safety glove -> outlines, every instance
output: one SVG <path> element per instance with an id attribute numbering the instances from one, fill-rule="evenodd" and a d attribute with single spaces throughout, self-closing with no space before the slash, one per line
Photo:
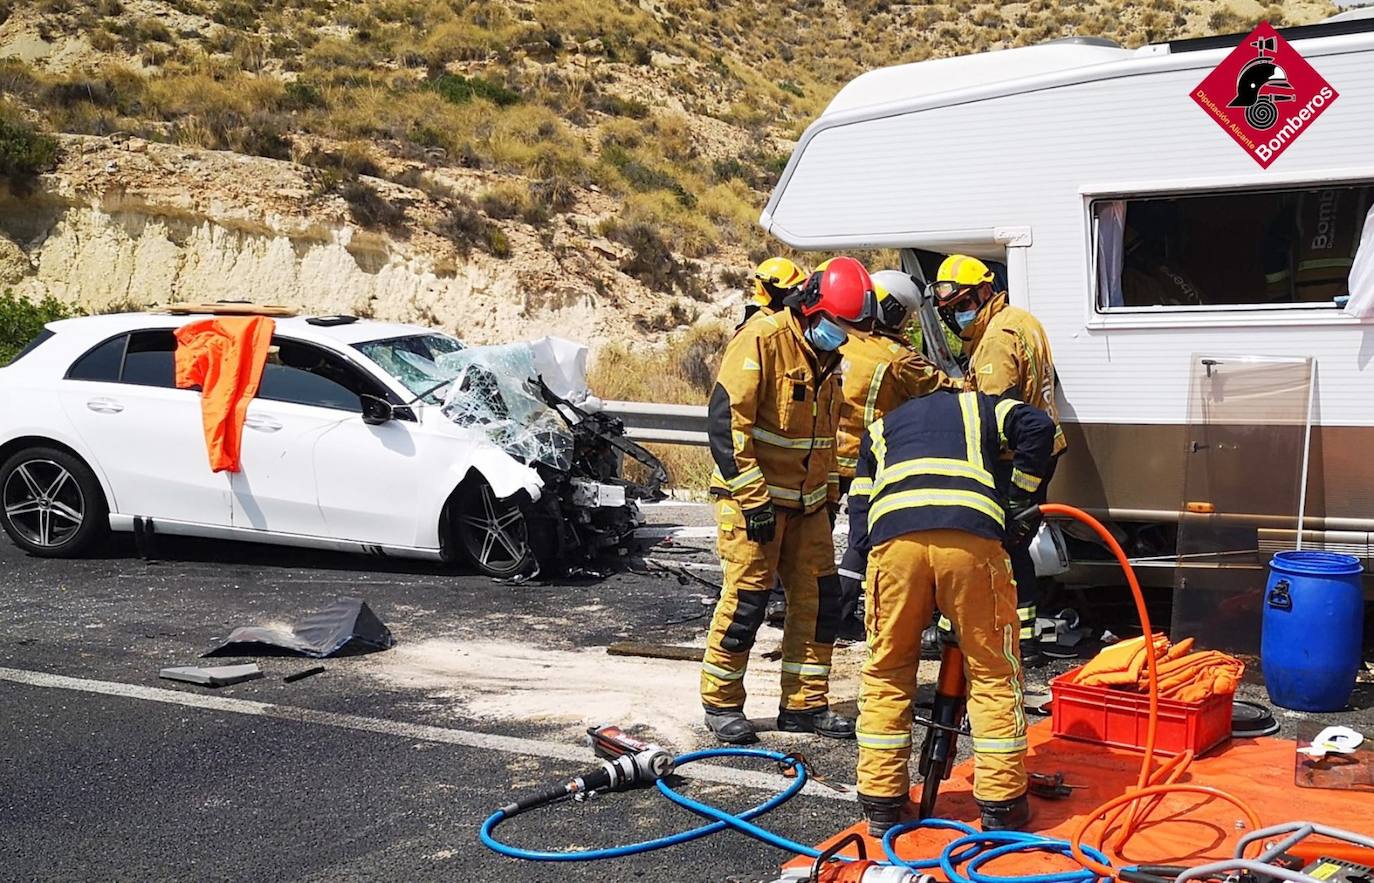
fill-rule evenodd
<path id="1" fill-rule="evenodd" d="M 1038 531 L 1043 518 L 1040 514 L 1038 506 L 1027 494 L 1013 493 L 1007 500 L 1006 540 L 1005 545 L 1009 548 L 1016 548 L 1026 544 Z"/>
<path id="2" fill-rule="evenodd" d="M 832 532 L 837 522 L 837 518 L 840 511 L 840 503 L 836 501 L 827 502 L 827 514 Z"/>
<path id="3" fill-rule="evenodd" d="M 758 507 L 744 511 L 746 535 L 750 541 L 763 545 L 771 543 L 776 535 L 776 514 L 771 502 Z"/>

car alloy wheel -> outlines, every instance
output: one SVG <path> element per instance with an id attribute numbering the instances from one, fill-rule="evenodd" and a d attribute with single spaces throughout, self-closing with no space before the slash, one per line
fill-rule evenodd
<path id="1" fill-rule="evenodd" d="M 459 518 L 459 532 L 466 550 L 476 565 L 484 572 L 491 575 L 506 576 L 516 573 L 523 567 L 530 553 L 525 516 L 516 499 L 498 499 L 489 485 L 483 483 L 476 489 L 475 498 L 464 507 Z"/>
<path id="2" fill-rule="evenodd" d="M 67 468 L 51 460 L 34 459 L 23 462 L 12 471 L 0 492 L 6 518 L 17 533 L 34 546 L 50 549 L 61 547 L 72 540 L 85 522 L 87 508 L 85 496 L 78 481 Z"/>

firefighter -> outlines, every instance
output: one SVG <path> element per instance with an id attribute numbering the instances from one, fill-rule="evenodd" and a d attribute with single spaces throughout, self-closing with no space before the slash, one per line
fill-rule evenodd
<path id="1" fill-rule="evenodd" d="M 1277 219 L 1271 223 L 1264 241 L 1263 260 L 1268 300 L 1275 303 L 1331 303 L 1335 297 L 1349 294 L 1349 277 L 1361 242 L 1362 228 L 1369 209 L 1371 190 L 1367 188 L 1329 188 L 1317 191 L 1308 191 L 1284 198 L 1284 207 Z"/>
<path id="2" fill-rule="evenodd" d="M 912 277 L 899 270 L 886 270 L 873 274 L 873 296 L 867 300 L 857 323 L 845 323 L 849 341 L 841 347 L 843 396 L 835 448 L 842 496 L 853 478 L 862 434 L 872 422 L 902 402 L 943 388 L 958 389 L 958 385 L 916 351 L 904 336 L 906 325 L 919 308 L 920 291 Z M 846 622 L 855 615 L 861 600 L 862 574 L 840 570 L 842 592 L 841 619 Z"/>
<path id="3" fill-rule="evenodd" d="M 834 442 L 841 398 L 838 350 L 847 338 L 836 317 L 857 317 L 872 283 L 865 268 L 853 258 L 836 258 L 785 301 L 785 309 L 749 319 L 727 346 L 708 407 L 708 434 L 715 470 L 711 484 L 725 582 L 709 631 L 700 681 L 706 724 L 720 741 L 737 745 L 757 741 L 756 729 L 744 714 L 746 693 L 743 680 L 770 589 L 780 575 L 788 600 L 783 630 L 781 700 L 776 726 L 784 732 L 811 732 L 834 738 L 853 738 L 853 721 L 829 709 L 827 696 L 834 639 L 839 623 L 839 582 L 835 564 L 829 510 L 838 506 L 839 488 Z"/>
<path id="4" fill-rule="evenodd" d="M 974 796 L 980 807 L 984 830 L 1015 829 L 1027 824 L 1026 724 L 1022 702 L 1016 591 L 1006 548 L 1032 527 L 1015 516 L 1028 514 L 1051 458 L 1055 427 L 1047 413 L 1009 398 L 998 399 L 981 393 L 944 390 L 906 402 L 872 424 L 863 439 L 849 501 L 849 542 L 843 566 L 866 573 L 866 627 L 869 651 L 862 671 L 857 732 L 859 799 L 873 836 L 879 836 L 902 818 L 910 783 L 908 769 L 921 634 L 935 604 L 949 617 L 964 655 L 968 685 L 967 708 L 975 757 Z M 1004 502 L 991 471 L 1004 452 L 1012 452 L 1014 481 Z"/>
<path id="5" fill-rule="evenodd" d="M 754 284 L 740 327 L 756 314 L 772 314 L 784 308 L 784 301 L 804 283 L 810 275 L 806 269 L 785 257 L 775 256 L 762 261 L 754 270 Z M 786 610 L 785 593 L 779 581 L 771 590 L 766 609 L 765 619 L 769 624 L 780 625 L 785 621 Z"/>
<path id="6" fill-rule="evenodd" d="M 941 263 L 932 289 L 943 320 L 958 334 L 969 357 L 965 387 L 996 397 L 1009 396 L 1045 411 L 1055 423 L 1053 454 L 1057 460 L 1066 447 L 1055 404 L 1056 375 L 1049 343 L 1041 323 L 1027 311 L 1009 304 L 1006 291 L 996 291 L 993 272 L 979 259 L 952 254 Z M 1044 665 L 1045 659 L 1034 642 L 1039 586 L 1029 549 L 1035 530 L 1008 546 L 1017 588 L 1017 610 L 1020 619 L 1024 666 Z M 1016 478 L 1010 457 L 1005 456 L 995 464 L 994 474 L 1004 494 Z M 1053 459 L 1037 489 L 1025 489 L 1037 504 L 1045 501 L 1047 486 L 1055 469 Z"/>
<path id="7" fill-rule="evenodd" d="M 807 279 L 810 273 L 789 259 L 778 255 L 765 260 L 756 267 L 753 273 L 754 284 L 750 297 L 746 304 L 743 320 L 747 322 L 756 313 L 771 314 L 783 309 L 784 300 L 798 289 Z"/>
<path id="8" fill-rule="evenodd" d="M 841 348 L 843 397 L 836 448 L 842 493 L 853 478 L 860 440 L 867 426 L 900 403 L 945 387 L 957 390 L 957 384 L 915 350 L 902 335 L 919 302 L 919 289 L 911 277 L 900 270 L 886 270 L 873 275 L 874 294 L 856 323 L 845 323 L 849 341 Z"/>

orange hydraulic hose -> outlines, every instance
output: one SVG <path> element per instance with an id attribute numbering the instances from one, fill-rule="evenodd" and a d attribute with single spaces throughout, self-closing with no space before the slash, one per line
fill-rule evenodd
<path id="1" fill-rule="evenodd" d="M 1180 792 L 1204 794 L 1230 803 L 1243 812 L 1254 830 L 1262 825 L 1255 811 L 1238 798 L 1216 788 L 1178 782 L 1192 762 L 1192 752 L 1188 751 L 1167 760 L 1152 772 L 1158 723 L 1158 666 L 1154 654 L 1147 651 L 1146 660 L 1149 686 L 1146 742 L 1136 787 L 1104 803 L 1086 817 L 1071 839 L 1071 849 L 1076 860 L 1102 877 L 1117 877 L 1115 869 L 1091 859 L 1082 848 L 1089 829 L 1108 813 L 1116 810 L 1104 824 L 1092 846 L 1101 849 L 1117 820 L 1125 813 L 1130 814 L 1113 842 L 1112 853 L 1119 859 L 1125 843 L 1165 795 Z M 1091 528 L 1112 552 L 1120 565 L 1130 587 L 1147 646 L 1154 635 L 1141 587 L 1123 549 L 1103 524 L 1078 508 L 1062 504 L 1046 503 L 1038 508 L 1043 515 L 1069 517 Z"/>

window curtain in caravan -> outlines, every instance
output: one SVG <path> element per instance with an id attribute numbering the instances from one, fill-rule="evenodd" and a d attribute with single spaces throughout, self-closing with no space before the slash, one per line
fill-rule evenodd
<path id="1" fill-rule="evenodd" d="M 1361 319 L 1374 319 L 1374 206 L 1372 206 L 1364 221 L 1363 231 L 1349 279 L 1349 299 L 1345 308 L 1346 313 Z"/>
<path id="2" fill-rule="evenodd" d="M 1125 251 L 1124 234 L 1126 211 L 1126 201 L 1119 200 L 1098 203 L 1096 216 L 1098 292 L 1101 305 L 1107 307 L 1124 307 L 1122 284 Z"/>

